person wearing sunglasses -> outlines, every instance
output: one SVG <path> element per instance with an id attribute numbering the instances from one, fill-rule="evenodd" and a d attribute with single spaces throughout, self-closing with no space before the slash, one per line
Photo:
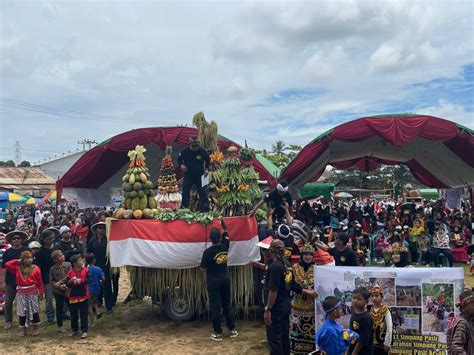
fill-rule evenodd
<path id="1" fill-rule="evenodd" d="M 7 241 L 11 246 L 3 255 L 2 267 L 5 268 L 6 263 L 12 260 L 20 259 L 21 255 L 24 251 L 28 251 L 28 248 L 24 244 L 28 237 L 26 233 L 22 231 L 14 230 L 16 231 L 9 232 L 6 236 Z M 13 305 L 16 295 L 16 276 L 11 271 L 7 270 L 6 277 L 6 287 L 5 294 L 6 292 L 5 309 L 5 322 L 4 329 L 7 330 L 11 329 L 13 318 Z"/>

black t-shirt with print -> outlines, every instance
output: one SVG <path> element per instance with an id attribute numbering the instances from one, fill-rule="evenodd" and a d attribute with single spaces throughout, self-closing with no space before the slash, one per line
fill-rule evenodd
<path id="1" fill-rule="evenodd" d="M 341 251 L 337 248 L 332 248 L 328 249 L 329 254 L 333 256 L 334 257 L 336 266 L 358 266 L 356 255 L 354 251 L 351 248 L 347 247 L 347 248 L 342 251 Z"/>
<path id="2" fill-rule="evenodd" d="M 186 176 L 199 177 L 204 174 L 204 169 L 209 167 L 210 162 L 210 158 L 208 153 L 203 148 L 199 148 L 196 152 L 192 150 L 188 147 L 181 152 L 178 157 L 178 163 L 181 165 L 185 165 L 188 169 L 186 173 L 183 174 Z"/>
<path id="3" fill-rule="evenodd" d="M 359 314 L 354 312 L 351 317 L 350 322 L 350 329 L 358 334 L 359 336 L 358 342 L 363 346 L 358 355 L 373 355 L 373 342 L 372 319 L 368 310 L 364 312 Z M 350 347 L 349 354 L 354 350 L 355 344 Z"/>
<path id="4" fill-rule="evenodd" d="M 208 286 L 212 286 L 212 284 L 217 282 L 223 279 L 228 279 L 227 262 L 228 253 L 229 245 L 228 233 L 223 231 L 222 236 L 222 242 L 218 245 L 214 245 L 206 249 L 203 254 L 200 266 L 206 269 Z"/>
<path id="5" fill-rule="evenodd" d="M 287 265 L 287 272 L 285 275 L 285 269 L 281 261 L 275 261 L 270 264 L 265 277 L 264 293 L 265 297 L 265 304 L 268 300 L 268 295 L 269 291 L 277 291 L 277 297 L 274 303 L 273 308 L 287 305 L 290 301 L 290 292 L 289 294 L 292 278 L 292 274 L 290 269 Z"/>

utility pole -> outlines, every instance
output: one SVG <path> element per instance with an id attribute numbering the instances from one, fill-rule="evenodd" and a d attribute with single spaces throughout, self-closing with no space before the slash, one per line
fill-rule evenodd
<path id="1" fill-rule="evenodd" d="M 82 144 L 83 148 L 83 151 L 90 150 L 92 148 L 92 144 L 98 144 L 98 142 L 94 140 L 86 139 L 81 140 L 83 141 L 78 141 L 78 144 Z M 87 145 L 87 150 L 86 148 Z"/>
<path id="2" fill-rule="evenodd" d="M 14 147 L 14 160 L 16 165 L 19 165 L 21 162 L 21 146 L 19 141 L 16 141 Z"/>

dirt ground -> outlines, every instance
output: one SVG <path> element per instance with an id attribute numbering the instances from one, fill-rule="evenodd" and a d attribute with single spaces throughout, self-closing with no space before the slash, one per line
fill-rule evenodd
<path id="1" fill-rule="evenodd" d="M 122 302 L 128 294 L 130 289 L 126 271 L 121 272 L 119 301 L 112 315 L 103 315 L 96 327 L 90 329 L 88 339 L 81 341 L 79 337 L 73 338 L 68 337 L 68 333 L 64 334 L 58 333 L 56 325 L 41 324 L 40 335 L 35 338 L 29 336 L 25 338 L 18 337 L 17 317 L 11 330 L 7 331 L 3 329 L 3 314 L 0 331 L 0 354 L 14 353 L 83 354 L 87 353 L 96 354 L 145 354 L 149 353 L 160 354 L 266 354 L 267 350 L 265 328 L 262 322 L 256 320 L 244 321 L 237 321 L 237 328 L 239 332 L 239 337 L 231 339 L 226 334 L 224 329 L 224 337 L 222 342 L 215 342 L 209 339 L 211 328 L 211 321 L 204 319 L 181 323 L 177 323 L 168 320 L 161 314 L 159 306 L 152 306 L 151 300 L 135 301 L 125 306 Z M 65 327 L 69 329 L 69 321 L 65 321 Z M 45 317 L 43 311 L 41 315 L 43 322 Z"/>
<path id="2" fill-rule="evenodd" d="M 74 338 L 56 332 L 56 326 L 42 325 L 40 337 L 34 338 L 30 336 L 26 338 L 19 338 L 16 317 L 14 327 L 8 331 L 3 330 L 3 315 L 0 330 L 0 354 L 21 354 L 25 353 L 44 354 L 83 354 L 87 353 L 96 354 L 106 353 L 111 354 L 166 354 L 170 355 L 181 354 L 268 354 L 264 325 L 259 321 L 237 321 L 237 325 L 240 336 L 234 339 L 224 336 L 223 342 L 214 342 L 209 339 L 211 324 L 209 320 L 199 320 L 182 323 L 177 323 L 167 320 L 160 312 L 159 307 L 151 305 L 151 300 L 135 301 L 129 305 L 122 304 L 130 289 L 125 270 L 122 274 L 119 301 L 113 315 L 104 315 L 95 328 L 90 329 L 89 338 L 85 340 Z M 474 286 L 474 277 L 469 274 L 469 269 L 465 267 L 465 279 L 467 284 Z M 70 322 L 66 321 L 65 326 L 69 326 Z"/>

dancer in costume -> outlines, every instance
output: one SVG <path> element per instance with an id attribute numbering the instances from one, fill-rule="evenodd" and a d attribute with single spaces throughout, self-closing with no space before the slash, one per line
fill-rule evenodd
<path id="1" fill-rule="evenodd" d="M 291 303 L 290 337 L 291 351 L 296 354 L 303 353 L 308 353 L 315 350 L 315 304 L 314 300 L 317 296 L 317 292 L 314 289 L 314 249 L 310 244 L 306 244 L 301 250 L 301 261 L 297 264 L 293 265 L 294 278 L 293 280 L 292 289 L 295 293 Z"/>
<path id="2" fill-rule="evenodd" d="M 391 346 L 392 340 L 393 327 L 391 313 L 387 305 L 383 303 L 383 296 L 384 290 L 377 284 L 370 289 L 370 299 L 373 304 L 371 308 L 370 313 L 372 319 L 373 329 L 374 351 L 374 355 L 384 355 L 389 354 Z"/>

